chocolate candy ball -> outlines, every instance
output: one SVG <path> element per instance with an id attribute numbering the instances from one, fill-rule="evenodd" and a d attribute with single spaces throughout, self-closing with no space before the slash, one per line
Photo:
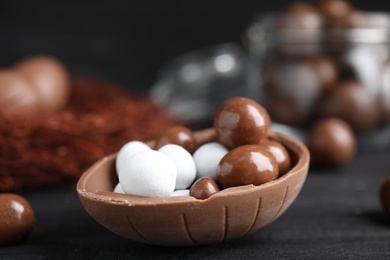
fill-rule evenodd
<path id="1" fill-rule="evenodd" d="M 231 149 L 241 145 L 250 144 L 260 144 L 264 138 L 266 138 L 270 128 L 270 119 L 266 110 L 258 103 L 248 98 L 238 97 L 227 100 L 223 103 L 218 110 L 214 118 L 214 127 L 216 132 L 216 136 L 219 142 L 228 148 Z"/>
<path id="2" fill-rule="evenodd" d="M 35 216 L 32 208 L 28 201 L 19 195 L 10 193 L 6 193 L 4 194 L 0 194 L 0 244 L 7 244 L 16 242 L 20 241 L 30 234 L 35 224 Z"/>
<path id="3" fill-rule="evenodd" d="M 262 144 L 267 147 L 267 148 L 272 154 L 275 158 L 278 164 L 279 172 L 278 177 L 282 176 L 283 175 L 289 171 L 291 167 L 291 159 L 289 154 L 286 148 L 280 143 L 276 141 L 268 139 L 266 139 Z"/>
<path id="4" fill-rule="evenodd" d="M 347 0 L 317 0 L 317 5 L 320 11 L 326 18 L 330 20 L 335 19 L 343 19 L 349 15 L 354 9 Z"/>
<path id="5" fill-rule="evenodd" d="M 53 57 L 41 55 L 42 56 L 34 56 L 26 58 L 15 65 L 14 69 L 22 75 L 32 86 L 39 98 L 44 112 L 58 111 L 67 104 L 70 94 L 70 77 L 66 68 L 61 62 Z"/>
<path id="6" fill-rule="evenodd" d="M 322 100 L 319 105 L 319 117 L 337 117 L 343 119 L 352 126 L 352 128 L 358 132 L 366 132 L 373 129 L 378 125 L 380 118 L 380 109 L 378 100 L 363 86 L 357 81 L 352 80 L 343 82 L 336 86 L 333 91 Z"/>
<path id="7" fill-rule="evenodd" d="M 268 75 L 265 77 L 267 86 L 267 108 L 269 113 L 274 121 L 288 125 L 301 127 L 306 126 L 311 117 L 317 103 L 323 93 L 329 92 L 333 87 L 337 79 L 337 68 L 333 61 L 324 55 L 311 55 L 301 58 L 289 59 L 282 63 L 273 63 L 268 66 Z"/>
<path id="8" fill-rule="evenodd" d="M 198 147 L 198 145 L 195 139 L 193 132 L 188 128 L 184 126 L 178 125 L 174 125 L 165 130 L 163 134 L 156 140 L 155 149 L 159 150 L 158 149 L 167 144 L 176 144 L 181 146 L 185 149 L 191 154 L 195 153 L 194 152 Z"/>
<path id="9" fill-rule="evenodd" d="M 311 155 L 311 162 L 315 165 L 319 166 L 332 167 L 342 166 L 351 160 L 355 156 L 357 144 L 356 137 L 351 127 L 343 120 L 336 118 L 327 118 L 316 122 L 309 131 L 307 145 Z"/>
<path id="10" fill-rule="evenodd" d="M 277 93 L 270 93 L 267 97 L 266 103 L 267 109 L 273 121 L 284 124 L 297 127 L 301 127 L 306 125 L 310 117 L 310 111 L 304 108 L 291 97 Z"/>
<path id="11" fill-rule="evenodd" d="M 210 197 L 212 195 L 216 193 L 220 190 L 216 182 L 212 178 L 208 177 L 203 177 L 199 179 L 191 186 L 189 195 L 198 199 L 206 199 Z"/>
<path id="12" fill-rule="evenodd" d="M 301 1 L 297 1 L 285 7 L 285 9 L 282 12 L 282 17 L 280 17 L 277 26 L 278 29 L 298 29 L 302 30 L 311 29 L 317 29 L 322 28 L 323 20 L 316 6 L 306 2 Z"/>
<path id="13" fill-rule="evenodd" d="M 2 70 L 0 73 L 0 111 L 17 112 L 17 113 L 32 114 L 37 112 L 41 109 L 40 101 L 37 95 L 27 80 L 26 80 L 18 73 L 12 70 Z"/>
<path id="14" fill-rule="evenodd" d="M 338 69 L 334 61 L 328 57 L 324 55 L 312 55 L 307 57 L 302 61 L 306 64 L 313 69 L 318 79 L 322 92 L 326 92 L 332 89 L 338 78 Z"/>
<path id="15" fill-rule="evenodd" d="M 277 161 L 270 151 L 263 145 L 243 145 L 232 150 L 222 158 L 217 169 L 217 178 L 218 182 L 222 188 L 227 188 L 231 187 L 251 184 L 258 185 L 277 179 L 279 170 Z"/>
<path id="16" fill-rule="evenodd" d="M 390 213 L 390 177 L 389 177 L 385 179 L 380 188 L 380 200 L 383 208 L 389 215 Z"/>
<path id="17" fill-rule="evenodd" d="M 343 0 L 320 0 L 316 2 L 320 12 L 324 16 L 325 24 L 326 29 L 342 29 L 359 28 L 366 27 L 368 23 L 368 19 L 364 13 L 356 9 L 351 5 L 349 1 Z"/>

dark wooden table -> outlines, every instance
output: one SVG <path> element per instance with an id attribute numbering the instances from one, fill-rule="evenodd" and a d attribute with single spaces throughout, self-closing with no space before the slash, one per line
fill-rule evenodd
<path id="1" fill-rule="evenodd" d="M 380 259 L 390 259 L 390 216 L 385 214 L 381 207 L 378 194 L 380 185 L 386 176 L 390 175 L 390 147 L 372 152 L 361 151 L 355 160 L 345 167 L 335 170 L 322 170 L 310 169 L 307 180 L 300 195 L 289 209 L 276 221 L 260 231 L 241 239 L 215 245 L 186 248 L 171 248 L 151 246 L 130 241 L 111 233 L 94 221 L 83 208 L 77 196 L 74 183 L 58 187 L 28 191 L 22 194 L 31 202 L 36 214 L 37 223 L 33 232 L 24 243 L 0 247 L 0 259 L 126 259 L 130 258 L 169 259 L 355 259 L 363 258 Z M 160 67 L 177 55 L 194 49 L 225 42 L 240 42 L 241 32 L 250 22 L 254 14 L 265 9 L 278 9 L 285 1 L 273 1 L 265 7 L 258 1 L 241 1 L 231 5 L 212 1 L 206 6 L 196 3 L 178 1 L 173 5 L 141 4 L 107 4 L 100 2 L 72 4 L 68 1 L 33 1 L 21 4 L 15 1 L 4 4 L 0 9 L 0 67 L 9 66 L 18 59 L 34 53 L 52 54 L 64 61 L 72 71 L 87 74 L 119 83 L 130 89 L 146 91 L 154 83 Z M 385 1 L 370 3 L 366 1 L 355 1 L 359 5 L 375 10 L 384 10 Z"/>
<path id="2" fill-rule="evenodd" d="M 183 248 L 158 247 L 130 241 L 114 234 L 104 228 L 88 215 L 78 199 L 74 183 L 51 189 L 30 191 L 23 194 L 30 202 L 36 214 L 37 223 L 33 232 L 24 243 L 0 247 L 0 259 L 52 259 L 62 256 L 68 259 L 125 259 L 129 258 L 136 259 L 144 258 L 155 259 L 351 259 L 367 258 L 372 259 L 388 259 L 390 255 L 390 216 L 383 212 L 378 195 L 380 185 L 385 177 L 390 175 L 390 149 L 375 152 L 360 153 L 352 163 L 341 169 L 335 170 L 318 170 L 310 169 L 306 182 L 299 196 L 289 209 L 277 220 L 263 229 L 244 238 L 215 245 Z"/>

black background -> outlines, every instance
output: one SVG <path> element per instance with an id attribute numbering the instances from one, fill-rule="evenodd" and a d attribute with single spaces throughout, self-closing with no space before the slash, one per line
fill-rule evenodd
<path id="1" fill-rule="evenodd" d="M 2 2 L 0 10 L 0 67 L 10 66 L 18 60 L 32 54 L 43 53 L 54 55 L 60 59 L 74 72 L 87 74 L 120 83 L 126 87 L 147 89 L 155 82 L 159 69 L 176 56 L 189 51 L 225 42 L 241 42 L 242 34 L 257 13 L 267 11 L 276 11 L 292 1 L 275 0 L 267 1 L 242 0 L 238 1 L 79 1 L 48 1 L 10 1 Z M 361 1 L 350 1 L 358 8 L 373 11 L 382 11 L 389 10 L 385 1 Z"/>
<path id="2" fill-rule="evenodd" d="M 32 203 L 37 219 L 35 229 L 26 241 L 18 244 L 0 247 L 0 259 L 151 259 L 367 259 L 390 259 L 390 218 L 382 210 L 378 194 L 380 185 L 385 177 L 390 175 L 390 148 L 373 152 L 361 152 L 352 163 L 340 169 L 319 170 L 312 167 L 302 192 L 288 211 L 268 227 L 245 238 L 217 245 L 188 248 L 170 248 L 150 246 L 129 241 L 113 234 L 102 227 L 89 216 L 78 200 L 74 183 L 50 189 L 27 191 L 22 194 Z M 242 33 L 257 12 L 277 10 L 290 1 L 273 0 L 269 1 L 242 1 L 209 1 L 205 2 L 183 1 L 93 1 L 89 2 L 55 1 L 12 1 L 2 2 L 0 8 L 0 67 L 10 66 L 18 60 L 32 54 L 43 53 L 54 55 L 63 61 L 72 72 L 87 74 L 121 84 L 130 89 L 147 89 L 155 82 L 159 69 L 176 56 L 189 51 L 224 42 L 240 42 Z M 386 1 L 362 1 L 352 1 L 358 7 L 366 10 L 389 11 Z"/>

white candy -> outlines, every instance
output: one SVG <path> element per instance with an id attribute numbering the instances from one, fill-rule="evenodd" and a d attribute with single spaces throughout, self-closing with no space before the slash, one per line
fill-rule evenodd
<path id="1" fill-rule="evenodd" d="M 176 190 L 172 193 L 170 197 L 183 196 L 189 196 L 190 190 L 188 189 L 185 189 L 181 190 Z"/>
<path id="2" fill-rule="evenodd" d="M 177 171 L 175 163 L 165 155 L 160 152 L 153 150 L 145 150 L 139 152 L 128 158 L 126 165 L 119 170 L 119 181 L 125 193 L 139 196 L 161 198 L 170 196 L 175 188 Z"/>
<path id="3" fill-rule="evenodd" d="M 119 182 L 115 187 L 113 191 L 115 193 L 119 193 L 124 194 L 124 192 Z"/>
<path id="4" fill-rule="evenodd" d="M 217 168 L 221 159 L 228 153 L 228 149 L 220 143 L 214 142 L 206 143 L 201 146 L 194 152 L 193 157 L 197 170 L 197 174 L 196 178 L 198 179 L 202 177 L 210 177 L 216 180 L 216 176 Z"/>
<path id="5" fill-rule="evenodd" d="M 151 149 L 149 146 L 142 142 L 138 141 L 133 141 L 126 143 L 119 151 L 117 155 L 116 162 L 116 172 L 119 173 L 120 168 L 122 168 L 127 162 L 130 157 L 138 152 Z"/>
<path id="6" fill-rule="evenodd" d="M 158 151 L 166 155 L 175 163 L 177 170 L 176 184 L 175 189 L 186 189 L 192 184 L 196 177 L 196 168 L 194 160 L 191 154 L 187 150 L 180 146 L 175 144 L 168 144 L 161 147 Z"/>

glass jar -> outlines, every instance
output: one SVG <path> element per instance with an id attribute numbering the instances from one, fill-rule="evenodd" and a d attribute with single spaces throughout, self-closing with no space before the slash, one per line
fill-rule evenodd
<path id="1" fill-rule="evenodd" d="M 201 129 L 211 125 L 215 113 L 220 105 L 227 99 L 237 96 L 245 96 L 249 97 L 253 96 L 252 90 L 248 86 L 246 82 L 246 73 L 248 61 L 246 50 L 240 45 L 233 43 L 225 43 L 189 52 L 175 58 L 162 68 L 157 81 L 151 88 L 149 95 L 151 99 L 169 111 L 185 123 L 196 129 Z"/>
<path id="2" fill-rule="evenodd" d="M 297 136 L 301 139 L 305 139 L 305 133 L 316 120 L 325 117 L 337 117 L 345 120 L 356 132 L 360 146 L 369 147 L 377 147 L 390 144 L 390 19 L 389 15 L 381 13 L 365 13 L 366 23 L 360 27 L 331 29 L 321 29 L 315 26 L 302 28 L 297 27 L 281 26 L 281 21 L 286 21 L 285 17 L 275 13 L 259 15 L 247 30 L 247 44 L 250 60 L 250 66 L 248 81 L 251 87 L 259 91 L 260 101 L 267 109 L 274 123 L 273 127 L 281 131 L 286 131 Z"/>

